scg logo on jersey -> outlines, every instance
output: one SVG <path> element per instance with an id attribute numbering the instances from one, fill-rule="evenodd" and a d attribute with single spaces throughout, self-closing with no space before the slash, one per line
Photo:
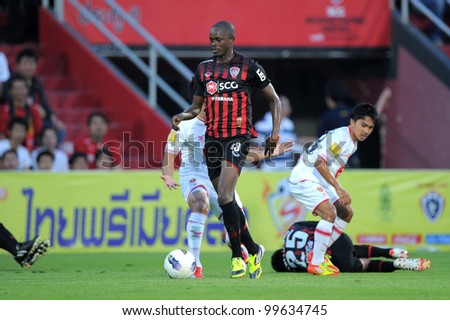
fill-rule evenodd
<path id="1" fill-rule="evenodd" d="M 219 85 L 219 91 L 234 89 L 236 89 L 238 88 L 238 84 L 234 81 L 227 81 L 225 82 L 220 82 Z"/>
<path id="2" fill-rule="evenodd" d="M 221 92 L 226 91 L 237 89 L 239 86 L 237 82 L 233 81 L 229 81 L 219 82 L 209 81 L 206 85 L 206 91 L 211 95 L 212 95 L 217 92 Z"/>

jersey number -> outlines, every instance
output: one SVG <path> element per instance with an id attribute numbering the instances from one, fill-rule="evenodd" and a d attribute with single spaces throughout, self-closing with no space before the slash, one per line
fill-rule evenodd
<path id="1" fill-rule="evenodd" d="M 296 250 L 302 249 L 307 243 L 308 239 L 308 234 L 304 232 L 297 230 L 290 230 L 286 237 L 285 244 L 285 248 L 286 256 L 285 254 L 286 262 L 294 269 L 300 266 L 306 268 L 306 259 L 305 252 L 306 251 L 302 250 L 301 255 L 300 261 L 296 256 L 294 252 Z"/>

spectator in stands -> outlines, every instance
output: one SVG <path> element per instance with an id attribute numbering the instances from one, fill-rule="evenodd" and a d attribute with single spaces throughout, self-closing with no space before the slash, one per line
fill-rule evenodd
<path id="1" fill-rule="evenodd" d="M 320 119 L 317 134 L 318 138 L 325 133 L 336 128 L 348 125 L 354 104 L 347 90 L 343 84 L 336 80 L 330 80 L 325 84 L 324 91 L 324 98 L 327 109 L 322 115 Z"/>
<path id="2" fill-rule="evenodd" d="M 14 117 L 19 117 L 24 119 L 28 125 L 28 129 L 25 142 L 27 149 L 31 151 L 34 147 L 37 134 L 42 130 L 43 124 L 43 120 L 40 113 L 40 106 L 36 104 L 30 104 L 27 98 L 29 93 L 26 80 L 23 76 L 15 75 L 9 80 L 9 87 L 8 89 L 10 98 L 7 104 L 3 105 L 0 109 L 0 136 L 5 137 L 7 134 L 7 127 L 10 120 Z"/>
<path id="3" fill-rule="evenodd" d="M 22 145 L 25 141 L 28 126 L 24 119 L 20 118 L 13 118 L 10 122 L 8 127 L 9 131 L 9 139 L 0 140 L 0 156 L 2 156 L 7 150 L 12 149 L 16 151 L 19 164 L 18 169 L 21 170 L 27 170 L 31 168 L 32 163 L 31 156 L 28 150 Z"/>
<path id="4" fill-rule="evenodd" d="M 53 153 L 47 150 L 44 150 L 39 153 L 36 160 L 37 162 L 37 168 L 34 170 L 43 171 L 51 171 L 53 167 L 55 157 Z"/>
<path id="5" fill-rule="evenodd" d="M 17 153 L 14 149 L 10 149 L 6 151 L 5 151 L 1 157 L 0 158 L 0 169 L 3 170 L 18 170 L 19 166 L 18 157 Z"/>
<path id="6" fill-rule="evenodd" d="M 280 139 L 279 143 L 290 141 L 297 143 L 297 136 L 295 130 L 295 124 L 289 117 L 292 112 L 292 108 L 291 103 L 288 97 L 284 95 L 280 95 L 281 107 Z M 294 152 L 286 152 L 284 155 L 267 159 L 260 164 L 260 168 L 263 170 L 282 170 L 291 169 L 295 165 Z M 257 142 L 262 145 L 271 134 L 272 130 L 272 115 L 270 111 L 265 114 L 263 118 L 255 123 L 255 128 L 258 133 Z"/>
<path id="7" fill-rule="evenodd" d="M 105 142 L 105 137 L 108 130 L 109 122 L 107 118 L 103 113 L 99 112 L 92 112 L 88 117 L 87 126 L 88 124 L 89 137 L 81 138 L 76 141 L 74 147 L 74 153 L 83 153 L 87 155 L 90 170 L 96 168 L 95 159 L 97 151 L 102 149 Z"/>
<path id="8" fill-rule="evenodd" d="M 114 169 L 114 159 L 110 151 L 106 148 L 102 148 L 96 152 L 95 161 L 96 169 L 103 170 L 110 170 Z"/>
<path id="9" fill-rule="evenodd" d="M 38 167 L 37 162 L 37 157 L 41 152 L 46 151 L 51 152 L 54 156 L 52 171 L 57 172 L 65 172 L 69 170 L 68 158 L 67 154 L 63 151 L 57 148 L 57 134 L 56 130 L 52 127 L 44 127 L 40 134 L 40 139 L 41 146 L 32 151 L 31 155 L 33 160 L 33 168 L 35 169 Z"/>
<path id="10" fill-rule="evenodd" d="M 3 94 L 3 91 L 4 83 L 10 78 L 10 74 L 8 61 L 4 53 L 0 51 L 0 98 Z"/>
<path id="11" fill-rule="evenodd" d="M 444 20 L 445 8 L 445 0 L 421 0 L 424 5 L 431 11 L 442 21 Z M 435 45 L 439 45 L 439 46 L 443 44 L 442 36 L 442 32 L 441 30 L 435 23 L 431 22 L 430 29 L 429 27 L 428 33 L 431 40 Z"/>
<path id="12" fill-rule="evenodd" d="M 88 170 L 89 168 L 88 159 L 86 154 L 84 153 L 79 153 L 77 152 L 73 154 L 72 155 L 69 159 L 69 164 L 70 170 Z"/>
<path id="13" fill-rule="evenodd" d="M 44 119 L 44 126 L 54 126 L 58 133 L 59 143 L 65 138 L 65 125 L 56 115 L 50 105 L 47 98 L 42 84 L 36 73 L 38 57 L 34 50 L 26 48 L 19 52 L 16 58 L 15 74 L 23 76 L 26 80 L 29 90 L 30 104 L 37 103 L 42 106 L 41 113 Z M 7 93 L 10 86 L 10 81 L 7 81 L 5 85 L 4 96 L 4 101 L 8 101 L 10 98 Z"/>

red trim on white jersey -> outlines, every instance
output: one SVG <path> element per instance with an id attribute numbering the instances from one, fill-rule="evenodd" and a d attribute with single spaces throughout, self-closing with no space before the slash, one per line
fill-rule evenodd
<path id="1" fill-rule="evenodd" d="M 319 205 L 327 201 L 330 201 L 330 198 L 326 198 L 328 199 L 325 199 L 315 206 L 313 210 L 312 211 L 313 215 L 317 216 L 319 214 L 315 213 L 315 211 Z"/>
<path id="2" fill-rule="evenodd" d="M 207 121 L 199 116 L 197 116 L 198 117 L 196 118 L 204 123 Z"/>

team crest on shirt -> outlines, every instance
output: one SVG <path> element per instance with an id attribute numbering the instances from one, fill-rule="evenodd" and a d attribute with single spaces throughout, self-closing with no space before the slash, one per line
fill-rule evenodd
<path id="1" fill-rule="evenodd" d="M 422 210 L 425 216 L 431 223 L 435 223 L 441 216 L 445 206 L 445 201 L 444 197 L 440 194 L 434 191 L 431 191 L 424 195 L 421 200 L 421 204 Z"/>
<path id="2" fill-rule="evenodd" d="M 212 95 L 217 92 L 217 83 L 213 81 L 209 81 L 206 85 L 206 89 L 209 94 Z"/>
<path id="3" fill-rule="evenodd" d="M 240 71 L 240 68 L 238 67 L 231 67 L 230 70 L 230 76 L 231 74 L 232 78 L 236 78 L 238 75 Z"/>

